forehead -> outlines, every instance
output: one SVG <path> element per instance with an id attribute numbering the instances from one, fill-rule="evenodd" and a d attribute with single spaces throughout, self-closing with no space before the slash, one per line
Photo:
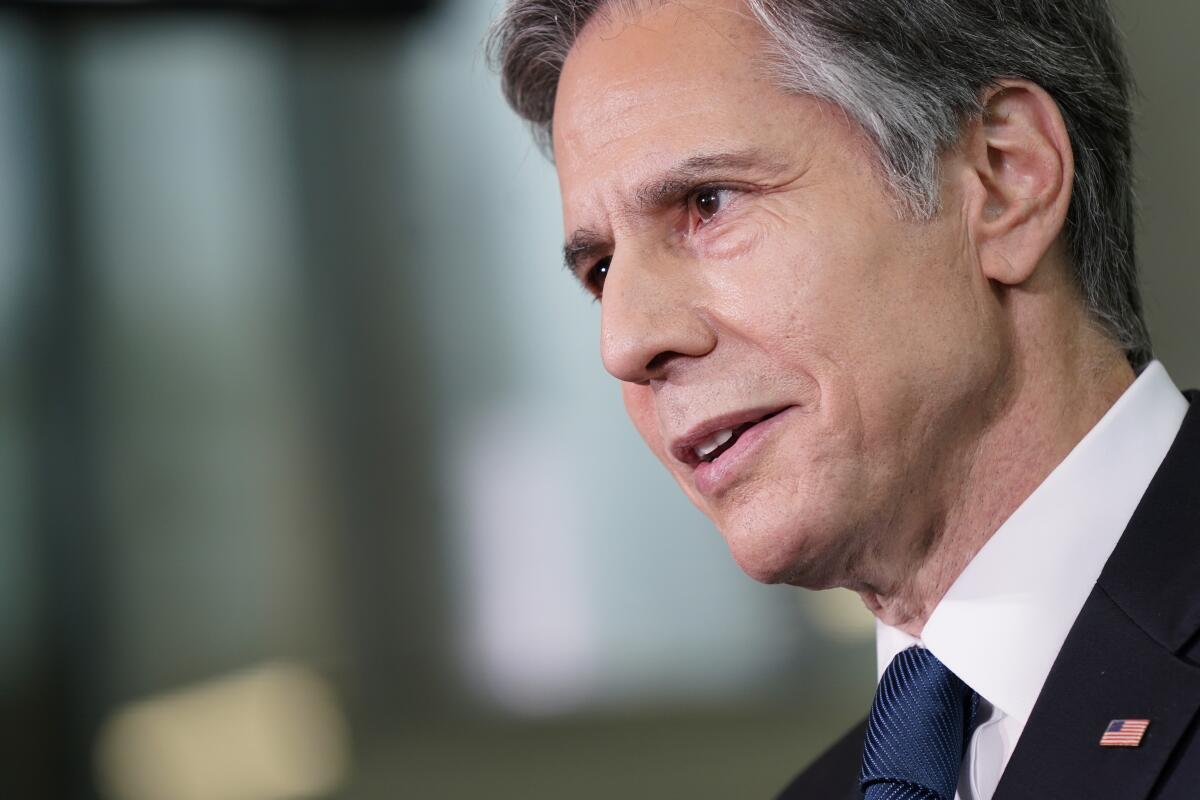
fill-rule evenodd
<path id="1" fill-rule="evenodd" d="M 578 102 L 591 107 L 597 116 L 612 117 L 647 99 L 672 99 L 691 102 L 707 93 L 715 82 L 736 82 L 746 91 L 762 79 L 757 68 L 767 38 L 759 25 L 737 0 L 686 0 L 676 3 L 656 4 L 634 8 L 615 3 L 595 15 L 583 28 L 565 60 L 558 85 L 555 109 L 555 123 L 562 120 L 564 108 L 574 111 Z"/>
<path id="2" fill-rule="evenodd" d="M 567 209 L 593 204 L 598 182 L 635 184 L 660 164 L 698 152 L 735 151 L 781 143 L 795 117 L 781 115 L 782 107 L 797 101 L 776 88 L 763 69 L 767 35 L 739 2 L 732 0 L 689 0 L 637 9 L 615 9 L 593 19 L 585 27 L 566 60 L 559 81 L 553 124 L 555 159 Z"/>

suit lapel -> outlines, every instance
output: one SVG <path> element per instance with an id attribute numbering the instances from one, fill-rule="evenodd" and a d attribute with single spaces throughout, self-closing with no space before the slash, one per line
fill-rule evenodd
<path id="1" fill-rule="evenodd" d="M 1064 643 L 998 787 L 994 800 L 1026 800 L 1033 797 L 1086 797 L 1092 800 L 1141 800 L 1149 795 L 1174 749 L 1200 709 L 1200 670 L 1177 656 L 1200 627 L 1200 494 L 1200 404 L 1197 393 L 1188 393 L 1192 405 L 1178 435 Z M 1099 739 L 1111 719 L 1151 719 L 1140 748 L 1100 748 Z"/>
<path id="2" fill-rule="evenodd" d="M 1176 745 L 1200 707 L 1200 672 L 1161 648 L 1124 614 L 1104 591 L 1096 587 L 1089 598 L 1051 672 L 995 794 L 994 800 L 1028 800 L 1032 798 L 1088 798 L 1092 800 L 1140 800 L 1148 795 Z M 1139 748 L 1107 748 L 1098 743 L 1110 720 L 1131 718 L 1152 720 Z"/>
<path id="3" fill-rule="evenodd" d="M 867 722 L 865 718 L 812 763 L 777 796 L 776 800 L 862 800 L 862 793 L 859 788 L 858 777 L 862 756 Z"/>

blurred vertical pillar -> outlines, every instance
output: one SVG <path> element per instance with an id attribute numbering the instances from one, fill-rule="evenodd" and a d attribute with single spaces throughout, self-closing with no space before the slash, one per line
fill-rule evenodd
<path id="1" fill-rule="evenodd" d="M 442 452 L 436 439 L 434 383 L 430 375 L 427 315 L 453 312 L 424 307 L 416 271 L 448 265 L 414 263 L 408 213 L 424 192 L 405 169 L 408 130 L 398 112 L 398 51 L 404 47 L 404 27 L 386 17 L 377 24 L 294 24 L 291 28 L 293 125 L 296 174 L 300 177 L 302 270 L 312 376 L 327 458 L 325 471 L 336 512 L 335 535 L 340 540 L 347 637 L 359 675 L 350 683 L 364 693 L 357 704 L 361 722 L 376 730 L 434 711 L 448 696 L 444 551 L 446 530 L 438 494 Z"/>
<path id="2" fill-rule="evenodd" d="M 37 314 L 32 317 L 28 354 L 29 406 L 33 471 L 33 529 L 38 548 L 42 640 L 34 680 L 27 694 L 16 753 L 31 752 L 31 759 L 17 765 L 18 790 L 4 792 L 5 796 L 84 799 L 96 796 L 90 780 L 91 747 L 102 709 L 97 672 L 104 669 L 104 593 L 101 551 L 103 515 L 98 495 L 96 389 L 94 275 L 79 248 L 78 167 L 71 61 L 75 29 L 69 20 L 39 19 L 33 27 L 36 57 L 29 67 L 36 101 L 30 104 L 40 142 L 37 167 L 44 196 L 31 259 L 36 265 Z"/>

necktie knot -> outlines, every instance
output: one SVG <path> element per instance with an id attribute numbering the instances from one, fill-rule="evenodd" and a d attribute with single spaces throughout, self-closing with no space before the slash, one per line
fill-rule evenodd
<path id="1" fill-rule="evenodd" d="M 885 671 L 876 693 L 868 722 L 860 781 L 867 800 L 954 800 L 962 758 L 975 724 L 979 696 L 926 649 L 913 647 L 898 654 Z"/>

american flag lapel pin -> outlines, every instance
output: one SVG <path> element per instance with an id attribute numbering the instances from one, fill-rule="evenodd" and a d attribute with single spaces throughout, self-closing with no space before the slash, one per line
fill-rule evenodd
<path id="1" fill-rule="evenodd" d="M 1104 747 L 1139 747 L 1150 721 L 1145 719 L 1121 719 L 1111 721 L 1102 735 L 1099 744 Z"/>

